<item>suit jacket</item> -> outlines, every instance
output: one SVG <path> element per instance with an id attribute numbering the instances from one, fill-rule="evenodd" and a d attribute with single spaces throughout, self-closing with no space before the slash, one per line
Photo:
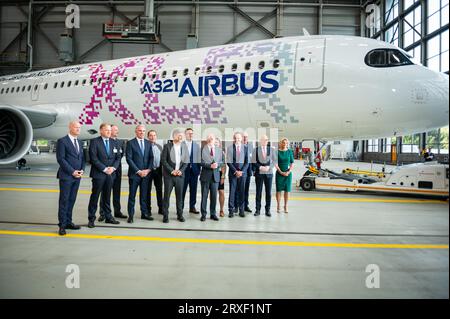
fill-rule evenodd
<path id="1" fill-rule="evenodd" d="M 163 176 L 172 176 L 171 173 L 176 167 L 175 158 L 175 152 L 173 142 L 169 142 L 164 146 L 163 151 L 161 155 L 161 165 L 163 169 Z M 189 152 L 186 143 L 181 143 L 181 157 L 180 170 L 184 175 L 184 173 L 190 162 L 189 156 Z"/>
<path id="2" fill-rule="evenodd" d="M 83 149 L 80 141 L 77 138 L 78 144 L 79 153 L 77 153 L 74 145 L 68 135 L 64 137 L 57 140 L 56 155 L 57 161 L 60 166 L 57 173 L 57 178 L 63 180 L 74 180 L 78 179 L 72 176 L 73 172 L 77 170 L 85 170 L 85 159 Z"/>
<path id="3" fill-rule="evenodd" d="M 106 150 L 105 145 L 101 136 L 91 140 L 89 149 L 89 153 L 92 166 L 91 165 L 90 177 L 95 179 L 96 178 L 104 179 L 108 176 L 103 172 L 105 168 L 109 167 L 113 167 L 117 170 L 120 164 L 120 153 L 116 141 L 112 139 L 109 139 L 109 156 Z"/>
<path id="4" fill-rule="evenodd" d="M 214 158 L 211 156 L 209 146 L 205 145 L 202 150 L 201 163 L 202 170 L 200 176 L 200 181 L 205 182 L 213 180 L 216 184 L 220 182 L 220 174 L 221 166 L 224 162 L 222 149 L 214 146 Z M 214 169 L 211 168 L 211 164 L 216 163 L 218 164 L 218 168 Z"/>
<path id="5" fill-rule="evenodd" d="M 241 155 L 239 159 L 236 158 L 236 145 L 234 144 L 228 148 L 227 151 L 227 162 L 229 169 L 229 176 L 234 176 L 235 172 L 237 171 L 241 171 L 246 175 L 250 164 L 249 160 L 248 147 L 243 144 L 241 144 L 241 150 L 240 155 Z"/>
<path id="6" fill-rule="evenodd" d="M 255 159 L 253 158 L 253 154 L 255 147 L 254 149 L 253 143 L 249 142 L 246 146 L 247 146 L 249 157 L 249 162 L 250 164 L 247 171 L 248 175 L 252 175 L 254 170 L 254 168 L 252 164 L 255 163 Z"/>
<path id="7" fill-rule="evenodd" d="M 193 171 L 194 175 L 196 175 L 200 174 L 201 166 L 201 150 L 199 144 L 194 141 L 192 141 L 191 149 L 191 153 L 189 157 L 189 164 Z M 186 141 L 182 143 L 188 148 Z"/>
<path id="8" fill-rule="evenodd" d="M 124 139 L 115 139 L 115 141 L 117 144 L 117 148 L 120 154 L 120 158 L 122 159 L 125 154 L 126 149 L 126 145 L 127 141 Z M 118 170 L 120 173 L 122 170 L 122 161 L 121 160 L 120 162 Z"/>
<path id="9" fill-rule="evenodd" d="M 267 146 L 266 156 L 266 160 L 265 161 L 263 160 L 262 151 L 262 147 L 260 146 L 253 150 L 252 161 L 254 162 L 253 166 L 254 174 L 255 176 L 264 175 L 269 175 L 273 174 L 273 170 L 275 161 L 275 149 L 269 146 Z M 266 172 L 262 173 L 260 171 L 260 167 L 268 167 L 266 166 L 270 167 L 270 168 L 269 172 L 265 173 Z"/>
<path id="10" fill-rule="evenodd" d="M 137 138 L 135 138 L 127 142 L 126 153 L 126 160 L 129 166 L 128 173 L 128 177 L 133 179 L 137 179 L 141 178 L 137 173 L 138 171 L 143 170 L 150 169 L 150 170 L 154 169 L 153 160 L 154 160 L 153 153 L 150 142 L 144 139 L 144 153 L 143 155 Z"/>

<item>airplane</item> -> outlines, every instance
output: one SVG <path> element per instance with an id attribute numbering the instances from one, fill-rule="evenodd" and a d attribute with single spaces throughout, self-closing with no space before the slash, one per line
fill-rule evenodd
<path id="1" fill-rule="evenodd" d="M 405 51 L 391 44 L 364 37 L 320 35 L 307 35 L 232 44 L 89 63 L 0 77 L 0 164 L 13 163 L 22 158 L 29 149 L 33 139 L 55 140 L 67 134 L 68 122 L 78 119 L 82 125 L 81 139 L 88 140 L 97 136 L 100 124 L 104 122 L 118 124 L 122 137 L 133 137 L 135 126 L 140 123 L 158 131 L 158 136 L 168 138 L 173 128 L 199 125 L 202 131 L 216 129 L 223 133 L 230 128 L 277 129 L 278 135 L 295 140 L 351 140 L 399 136 L 432 130 L 449 124 L 449 76 L 414 63 Z"/>

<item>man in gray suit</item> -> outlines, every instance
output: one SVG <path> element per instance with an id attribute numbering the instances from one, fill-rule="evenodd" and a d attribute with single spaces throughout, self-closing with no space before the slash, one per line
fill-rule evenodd
<path id="1" fill-rule="evenodd" d="M 164 213 L 163 222 L 168 224 L 169 220 L 168 215 L 169 215 L 170 197 L 173 190 L 175 187 L 177 214 L 177 220 L 181 222 L 186 221 L 183 217 L 183 203 L 182 198 L 185 175 L 184 174 L 190 159 L 189 158 L 189 153 L 188 149 L 184 143 L 182 143 L 183 139 L 183 133 L 179 130 L 175 130 L 172 136 L 174 141 L 168 143 L 164 146 L 161 158 L 161 164 L 163 168 L 164 186 Z"/>
<path id="2" fill-rule="evenodd" d="M 211 133 L 207 138 L 207 144 L 203 148 L 201 156 L 201 165 L 202 169 L 200 177 L 201 187 L 201 193 L 202 197 L 201 202 L 201 220 L 202 222 L 206 220 L 207 212 L 207 203 L 209 194 L 211 194 L 210 205 L 210 211 L 211 219 L 217 221 L 219 220 L 216 214 L 216 210 L 217 196 L 220 179 L 220 167 L 224 160 L 222 150 L 215 146 L 215 136 Z"/>

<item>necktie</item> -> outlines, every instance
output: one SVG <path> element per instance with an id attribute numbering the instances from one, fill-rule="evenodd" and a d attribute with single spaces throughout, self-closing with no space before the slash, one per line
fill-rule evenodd
<path id="1" fill-rule="evenodd" d="M 143 144 L 143 140 L 140 140 L 140 146 L 142 155 L 144 155 L 145 151 L 144 145 Z"/>
<path id="2" fill-rule="evenodd" d="M 210 149 L 210 153 L 211 157 L 214 157 L 214 152 L 212 146 Z"/>
<path id="3" fill-rule="evenodd" d="M 240 151 L 240 146 L 237 146 L 237 162 L 240 162 L 240 154 L 241 156 Z"/>
<path id="4" fill-rule="evenodd" d="M 262 149 L 262 154 L 264 162 L 266 159 L 266 149 L 264 146 Z"/>
<path id="5" fill-rule="evenodd" d="M 106 147 L 105 145 L 107 154 L 109 157 L 110 151 L 109 144 L 109 140 L 105 140 L 105 143 Z"/>
<path id="6" fill-rule="evenodd" d="M 75 137 L 74 142 L 74 144 L 76 151 L 77 154 L 79 154 L 79 151 L 77 139 Z"/>

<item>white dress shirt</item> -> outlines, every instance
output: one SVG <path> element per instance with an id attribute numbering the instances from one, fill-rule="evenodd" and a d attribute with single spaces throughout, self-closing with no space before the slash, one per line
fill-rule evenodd
<path id="1" fill-rule="evenodd" d="M 174 144 L 175 156 L 175 161 L 176 167 L 175 165 L 175 170 L 179 170 L 180 169 L 181 161 L 181 144 Z"/>
<path id="2" fill-rule="evenodd" d="M 79 154 L 79 151 L 80 153 L 79 145 L 77 142 L 75 145 L 75 140 L 77 140 L 77 137 L 73 136 L 70 134 L 68 134 L 69 137 L 71 141 L 73 146 L 76 147 L 76 148 Z"/>

